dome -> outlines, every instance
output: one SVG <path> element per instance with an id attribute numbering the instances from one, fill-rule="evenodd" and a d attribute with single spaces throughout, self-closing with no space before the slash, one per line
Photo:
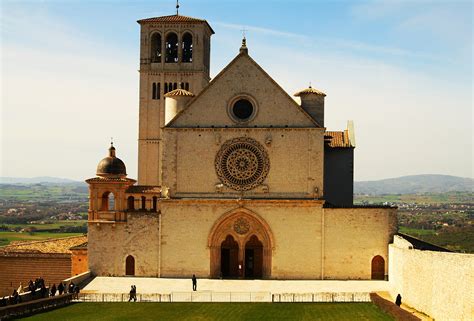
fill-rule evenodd
<path id="1" fill-rule="evenodd" d="M 126 177 L 126 167 L 123 161 L 115 156 L 115 148 L 112 143 L 109 149 L 109 156 L 101 160 L 98 165 L 96 175 L 103 177 Z"/>
<path id="2" fill-rule="evenodd" d="M 298 96 L 297 97 L 305 95 L 312 95 L 310 94 L 321 96 L 326 96 L 326 94 L 314 88 L 313 89 L 311 85 L 309 87 L 294 94 L 294 96 Z"/>

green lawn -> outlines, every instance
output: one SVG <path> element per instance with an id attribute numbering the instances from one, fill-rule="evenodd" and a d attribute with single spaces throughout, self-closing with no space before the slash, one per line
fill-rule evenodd
<path id="1" fill-rule="evenodd" d="M 8 245 L 12 241 L 26 241 L 41 240 L 51 238 L 57 238 L 73 236 L 82 235 L 82 233 L 57 233 L 41 232 L 37 232 L 32 234 L 26 233 L 12 232 L 8 232 L 0 231 L 0 246 Z"/>
<path id="2" fill-rule="evenodd" d="M 219 320 L 225 321 L 250 320 L 254 321 L 263 320 L 324 320 L 333 321 L 352 320 L 394 320 L 371 303 L 76 303 L 67 307 L 35 315 L 23 320 L 107 320 L 115 321 L 122 320 L 157 320 L 161 321 L 188 320 L 210 321 Z"/>

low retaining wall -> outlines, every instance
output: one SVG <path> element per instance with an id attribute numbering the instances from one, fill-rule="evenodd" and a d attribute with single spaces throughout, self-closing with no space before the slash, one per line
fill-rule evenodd
<path id="1" fill-rule="evenodd" d="M 437 320 L 472 320 L 474 313 L 473 295 L 474 291 L 474 254 L 469 254 L 415 250 L 411 243 L 399 236 L 395 236 L 394 243 L 389 245 L 389 279 L 392 298 L 400 294 L 402 298 L 402 302 L 428 315 Z"/>
<path id="2" fill-rule="evenodd" d="M 72 301 L 72 294 L 63 294 L 63 295 L 30 301 L 30 302 L 21 303 L 0 308 L 0 321 L 8 320 L 32 314 L 41 312 L 60 307 L 64 306 L 68 304 Z"/>

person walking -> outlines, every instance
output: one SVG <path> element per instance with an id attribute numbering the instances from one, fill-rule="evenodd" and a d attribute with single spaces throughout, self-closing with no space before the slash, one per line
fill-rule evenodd
<path id="1" fill-rule="evenodd" d="M 400 294 L 398 294 L 395 301 L 395 304 L 400 307 L 402 298 Z"/>
<path id="2" fill-rule="evenodd" d="M 193 274 L 192 279 L 193 291 L 196 291 L 197 289 L 197 279 L 195 275 L 196 274 Z"/>
<path id="3" fill-rule="evenodd" d="M 57 291 L 56 286 L 54 283 L 53 286 L 51 288 L 50 293 L 51 291 L 51 296 L 55 296 L 55 295 Z"/>

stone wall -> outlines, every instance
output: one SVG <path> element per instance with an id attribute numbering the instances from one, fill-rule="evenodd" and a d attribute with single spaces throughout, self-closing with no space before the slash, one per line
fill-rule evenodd
<path id="1" fill-rule="evenodd" d="M 171 197 L 205 197 L 222 198 L 232 196 L 267 198 L 318 198 L 322 196 L 323 190 L 323 130 L 317 128 L 299 129 L 261 129 L 257 128 L 249 129 L 244 133 L 239 129 L 201 129 L 165 129 L 164 134 L 163 174 L 163 184 L 170 188 Z M 226 141 L 243 136 L 253 138 L 261 144 L 267 153 L 270 160 L 270 169 L 263 185 L 249 191 L 239 192 L 224 186 L 218 194 L 216 190 L 216 184 L 222 183 L 216 173 L 215 164 L 216 155 L 221 147 Z"/>
<path id="2" fill-rule="evenodd" d="M 27 287 L 29 280 L 34 280 L 41 276 L 45 281 L 46 286 L 57 284 L 61 281 L 71 276 L 71 254 L 42 254 L 20 253 L 12 253 L 10 254 L 4 254 L 0 255 L 0 296 L 10 295 L 14 289 L 18 288 L 21 282 L 23 287 Z"/>
<path id="3" fill-rule="evenodd" d="M 371 263 L 373 258 L 378 255 L 382 256 L 385 262 L 385 271 L 388 271 L 388 245 L 392 240 L 394 235 L 397 231 L 397 219 L 396 208 L 360 208 L 325 208 L 324 225 L 325 223 L 324 238 L 325 259 L 324 264 L 324 279 L 371 279 Z"/>
<path id="4" fill-rule="evenodd" d="M 271 253 L 271 279 L 277 279 L 353 279 L 371 279 L 371 261 L 374 256 L 381 255 L 388 264 L 388 245 L 396 231 L 396 209 L 369 208 L 325 209 L 319 201 L 303 201 L 227 200 L 189 201 L 169 200 L 162 203 L 162 261 L 161 272 L 163 277 L 184 277 L 194 274 L 200 277 L 210 277 L 210 251 L 208 243 L 214 224 L 230 213 L 244 211 L 253 213 L 267 223 L 273 238 Z"/>
<path id="5" fill-rule="evenodd" d="M 389 246 L 389 278 L 392 290 L 392 298 L 401 293 L 402 302 L 438 320 L 472 320 L 474 316 L 474 255 L 466 254 L 415 250 L 407 241 L 396 235 L 394 243 Z"/>
<path id="6" fill-rule="evenodd" d="M 127 222 L 89 222 L 88 229 L 88 249 L 89 269 L 94 275 L 107 276 L 121 276 L 125 275 L 125 261 L 128 255 L 132 255 L 135 260 L 135 275 L 140 276 L 158 276 L 158 270 L 159 222 L 157 213 L 149 212 L 138 212 L 127 212 Z"/>

